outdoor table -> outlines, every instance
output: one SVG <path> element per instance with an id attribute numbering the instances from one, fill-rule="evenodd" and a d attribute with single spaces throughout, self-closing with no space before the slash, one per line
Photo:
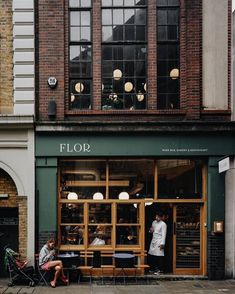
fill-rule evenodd
<path id="1" fill-rule="evenodd" d="M 121 263 L 121 267 L 120 274 L 121 272 L 124 280 L 124 285 L 125 283 L 125 278 L 127 274 L 126 275 L 125 268 L 126 268 L 125 265 L 124 261 L 127 260 L 133 259 L 135 256 L 135 255 L 128 253 L 116 253 L 112 256 L 116 259 L 120 259 L 124 262 Z"/>
<path id="2" fill-rule="evenodd" d="M 65 269 L 67 273 L 67 278 L 69 282 L 70 271 L 74 271 L 76 270 L 77 272 L 77 265 L 74 265 L 72 264 L 73 258 L 77 258 L 80 256 L 77 254 L 66 253 L 62 254 L 59 254 L 58 253 L 57 258 L 63 260 L 65 262 L 65 266 L 64 269 Z"/>

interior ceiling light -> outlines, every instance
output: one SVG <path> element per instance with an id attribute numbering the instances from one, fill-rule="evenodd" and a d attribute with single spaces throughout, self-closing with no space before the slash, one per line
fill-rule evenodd
<path id="1" fill-rule="evenodd" d="M 124 86 L 124 88 L 126 92 L 131 92 L 133 88 L 133 84 L 130 82 L 126 82 Z"/>
<path id="2" fill-rule="evenodd" d="M 70 98 L 71 102 L 74 102 L 75 98 L 75 96 L 72 92 Z"/>
<path id="3" fill-rule="evenodd" d="M 122 76 L 122 71 L 118 69 L 115 69 L 113 72 L 113 76 L 114 80 L 120 80 Z"/>
<path id="4" fill-rule="evenodd" d="M 76 92 L 80 93 L 83 92 L 84 88 L 84 85 L 81 83 L 79 82 L 75 84 L 75 88 Z"/>
<path id="5" fill-rule="evenodd" d="M 144 95 L 143 92 L 142 94 L 140 90 L 136 96 L 138 101 L 141 102 L 144 100 Z"/>
<path id="6" fill-rule="evenodd" d="M 178 79 L 179 77 L 179 69 L 175 68 L 171 70 L 170 73 L 170 77 L 173 79 Z"/>

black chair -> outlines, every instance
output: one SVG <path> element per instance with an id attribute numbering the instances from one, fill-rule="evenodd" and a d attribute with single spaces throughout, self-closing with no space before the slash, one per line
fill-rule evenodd
<path id="1" fill-rule="evenodd" d="M 37 285 L 42 285 L 49 286 L 49 284 L 48 280 L 50 276 L 51 272 L 51 270 L 46 270 L 42 269 L 39 265 L 39 254 L 36 254 L 35 257 L 37 273 L 38 273 L 38 281 Z"/>

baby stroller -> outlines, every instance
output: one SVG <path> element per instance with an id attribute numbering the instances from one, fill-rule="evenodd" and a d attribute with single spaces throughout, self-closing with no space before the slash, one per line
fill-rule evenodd
<path id="1" fill-rule="evenodd" d="M 5 256 L 4 258 L 5 268 L 9 273 L 9 277 L 10 281 L 8 284 L 9 287 L 14 286 L 15 283 L 20 282 L 29 282 L 29 286 L 33 287 L 35 286 L 35 282 L 33 278 L 34 273 L 34 269 L 32 266 L 28 267 L 27 266 L 28 261 L 26 260 L 22 262 L 18 259 L 19 254 L 14 251 L 10 248 L 5 248 Z"/>

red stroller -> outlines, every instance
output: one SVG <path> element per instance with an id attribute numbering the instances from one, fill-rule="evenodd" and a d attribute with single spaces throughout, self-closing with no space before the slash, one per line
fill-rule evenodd
<path id="1" fill-rule="evenodd" d="M 10 280 L 8 284 L 9 287 L 14 286 L 15 283 L 20 282 L 28 282 L 30 286 L 34 287 L 35 286 L 35 282 L 33 277 L 34 273 L 34 268 L 31 266 L 27 267 L 27 265 L 28 261 L 26 260 L 22 262 L 18 259 L 19 254 L 9 248 L 5 248 L 5 254 L 4 261 L 6 270 L 9 272 L 9 276 Z"/>

